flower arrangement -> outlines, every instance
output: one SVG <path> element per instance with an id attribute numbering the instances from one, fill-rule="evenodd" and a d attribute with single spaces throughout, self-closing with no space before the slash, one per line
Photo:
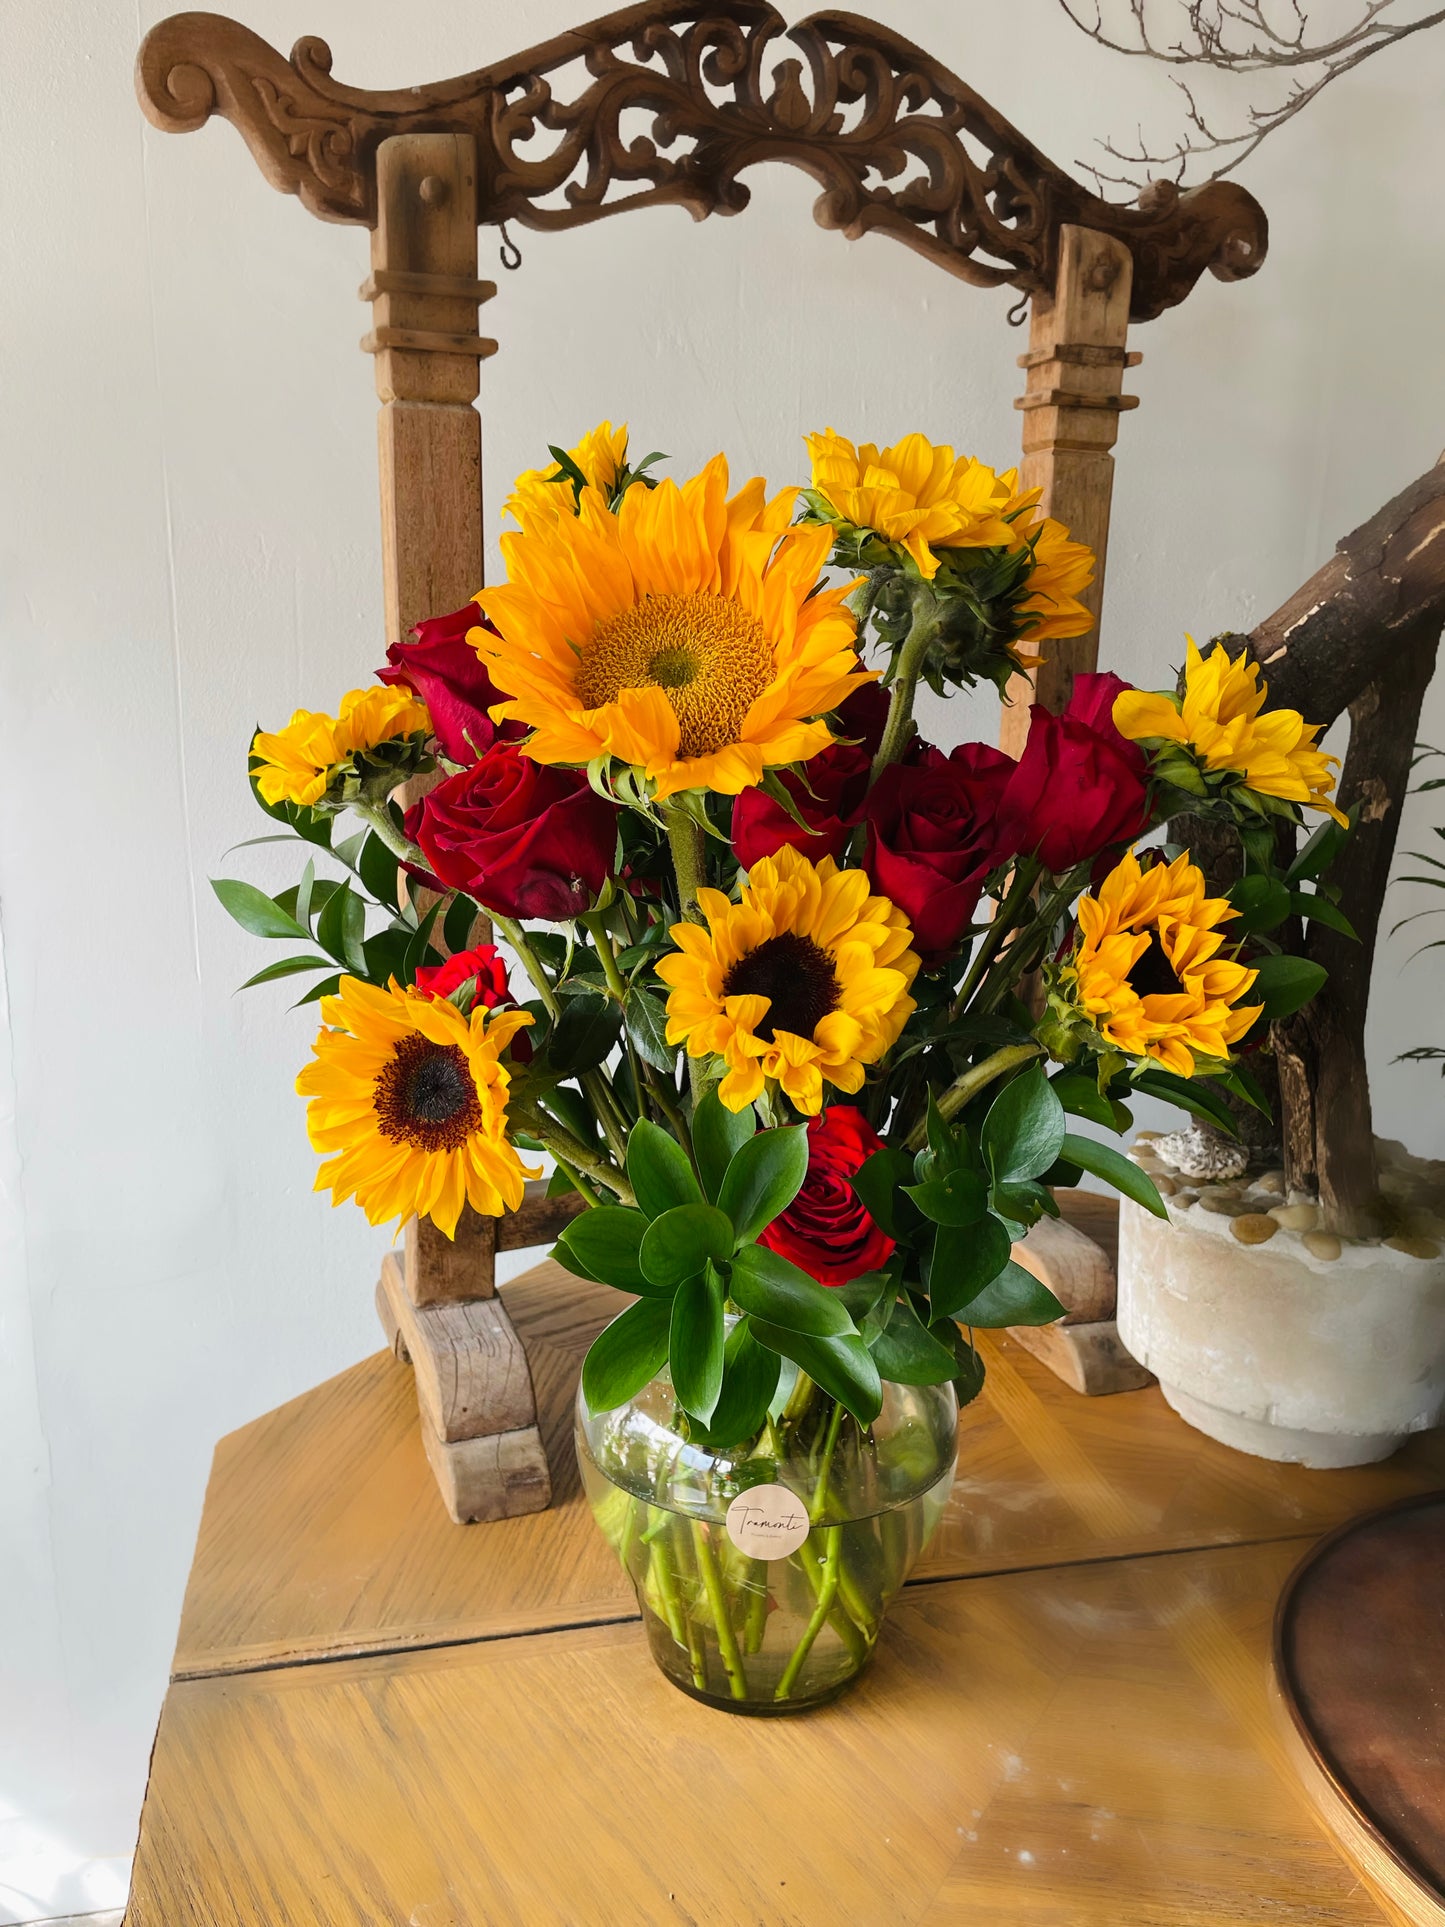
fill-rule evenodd
<path id="1" fill-rule="evenodd" d="M 258 936 L 307 944 L 250 981 L 313 971 L 323 1028 L 300 1079 L 322 1188 L 379 1223 L 421 1214 L 451 1236 L 461 1212 L 514 1209 L 541 1152 L 586 1206 L 558 1240 L 562 1266 L 635 1295 L 584 1362 L 585 1445 L 619 1498 L 598 1508 L 692 1691 L 751 1697 L 777 1573 L 727 1540 L 705 1504 L 675 1541 L 676 1497 L 706 1458 L 714 1501 L 770 1481 L 800 1491 L 822 1540 L 798 1554 L 799 1625 L 766 1686 L 780 1699 L 809 1691 L 809 1657 L 829 1645 L 857 1664 L 920 1541 L 846 1512 L 872 1440 L 905 1440 L 869 1488 L 881 1520 L 895 1493 L 917 1501 L 941 1471 L 899 1472 L 921 1388 L 967 1401 L 983 1383 L 975 1329 L 1051 1321 L 1063 1308 L 1010 1252 L 1085 1172 L 1164 1214 L 1150 1179 L 1084 1125 L 1123 1130 L 1135 1092 L 1164 1098 L 1229 1127 L 1224 1095 L 1255 1096 L 1244 1055 L 1269 1021 L 1299 1006 L 1315 981 L 1273 939 L 1315 870 L 1275 875 L 1270 820 L 1330 805 L 1328 762 L 1298 715 L 1262 712 L 1257 672 L 1191 645 L 1179 690 L 1151 696 L 1107 675 L 1080 675 L 1063 715 L 1034 707 L 1020 760 L 978 742 L 943 752 L 916 733 L 915 692 L 1007 683 L 1049 639 L 1083 633 L 1092 557 L 1006 474 L 912 434 L 889 449 L 814 434 L 807 488 L 731 487 L 721 454 L 681 484 L 630 460 L 626 431 L 607 425 L 517 482 L 503 583 L 391 646 L 377 685 L 251 743 L 256 800 L 309 854 L 299 884 L 272 898 L 237 880 L 215 885 L 225 907 Z M 1228 898 L 1211 896 L 1188 852 L 1141 842 L 1180 805 L 1239 824 L 1250 866 Z M 646 1399 L 664 1382 L 647 1436 L 598 1426 Z"/>

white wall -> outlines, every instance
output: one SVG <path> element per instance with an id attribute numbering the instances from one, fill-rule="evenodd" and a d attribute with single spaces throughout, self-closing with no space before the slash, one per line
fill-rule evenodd
<path id="1" fill-rule="evenodd" d="M 357 352 L 365 234 L 319 223 L 268 187 L 229 126 L 174 140 L 142 124 L 129 72 L 153 0 L 11 0 L 3 88 L 5 490 L 0 868 L 0 1921 L 115 1903 L 122 1886 L 212 1445 L 217 1436 L 374 1349 L 371 1285 L 384 1238 L 315 1196 L 294 1078 L 313 1027 L 276 989 L 232 996 L 259 957 L 212 901 L 206 876 L 239 871 L 278 887 L 290 874 L 277 851 L 221 854 L 258 830 L 242 774 L 248 731 L 367 679 L 381 646 L 370 363 Z M 1323 558 L 1334 541 L 1435 458 L 1445 440 L 1440 209 L 1445 34 L 1365 68 L 1264 149 L 1245 177 L 1272 217 L 1273 253 L 1256 281 L 1232 288 L 1207 279 L 1185 307 L 1139 331 L 1141 409 L 1123 421 L 1104 655 L 1109 667 L 1156 685 L 1181 654 L 1181 630 L 1249 626 Z M 487 490 L 496 504 L 514 472 L 608 414 L 688 468 L 722 444 L 740 472 L 798 478 L 803 430 L 826 422 L 883 440 L 915 426 L 1005 462 L 1017 445 L 1011 294 L 973 291 L 882 238 L 853 246 L 812 226 L 808 180 L 779 170 L 754 174 L 751 211 L 701 225 L 662 209 L 561 236 L 519 235 L 526 261 L 484 316 L 503 348 L 484 371 Z M 1045 0 L 874 0 L 876 14 L 951 63 L 1063 164 L 1161 98 L 1154 75 L 1094 52 Z M 242 0 L 248 21 L 276 46 L 319 31 L 347 82 L 390 86 L 460 72 L 573 24 L 587 1 Z M 1438 964 L 1389 948 L 1372 1039 L 1382 1128 L 1445 1153 L 1439 1079 L 1387 1061 L 1412 1041 L 1444 1038 Z M 1436 688 L 1426 735 L 1445 741 L 1445 700 Z"/>

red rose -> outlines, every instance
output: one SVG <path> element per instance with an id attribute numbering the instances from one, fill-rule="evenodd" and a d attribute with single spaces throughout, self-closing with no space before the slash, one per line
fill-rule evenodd
<path id="1" fill-rule="evenodd" d="M 499 736 L 507 740 L 526 731 L 523 723 L 493 724 L 487 708 L 506 699 L 492 683 L 482 661 L 466 638 L 468 631 L 482 628 L 494 631 L 474 601 L 451 614 L 422 621 L 413 631 L 414 641 L 388 645 L 388 666 L 375 672 L 382 683 L 406 686 L 428 707 L 434 733 L 444 755 L 455 764 L 471 765 Z"/>
<path id="2" fill-rule="evenodd" d="M 938 749 L 924 746 L 915 765 L 893 765 L 884 771 L 864 802 L 869 835 L 864 864 L 877 891 L 902 909 L 913 927 L 914 947 L 930 962 L 955 946 L 978 904 L 984 880 L 1002 858 L 997 819 L 1000 800 L 1015 765 L 1006 754 L 981 743 L 968 743 L 945 757 Z"/>
<path id="3" fill-rule="evenodd" d="M 471 949 L 455 953 L 439 966 L 417 968 L 414 988 L 433 997 L 445 998 L 470 979 L 476 979 L 475 991 L 465 1014 L 478 1007 L 492 1009 L 513 1004 L 505 961 L 495 944 L 485 943 Z"/>
<path id="4" fill-rule="evenodd" d="M 407 833 L 422 847 L 436 875 L 448 887 L 464 891 L 487 908 L 507 917 L 563 921 L 590 909 L 612 866 L 617 838 L 617 809 L 591 790 L 584 775 L 571 770 L 535 764 L 510 743 L 498 740 L 474 766 L 461 770 L 428 793 L 407 818 Z"/>
<path id="5" fill-rule="evenodd" d="M 808 1122 L 809 1164 L 803 1186 L 788 1209 L 762 1232 L 758 1241 L 787 1259 L 825 1286 L 842 1286 L 864 1273 L 885 1266 L 895 1249 L 895 1242 L 878 1227 L 852 1188 L 851 1178 L 883 1143 L 860 1112 L 851 1106 L 834 1105 Z"/>
<path id="6" fill-rule="evenodd" d="M 1066 709 L 1058 717 L 1036 704 L 1031 707 L 1028 741 L 1005 791 L 1000 813 L 1001 834 L 1010 852 L 1036 856 L 1056 875 L 1114 846 L 1132 841 L 1148 825 L 1147 762 L 1143 750 L 1120 734 L 1111 719 L 1115 697 L 1132 687 L 1113 674 L 1079 674 Z"/>
<path id="7" fill-rule="evenodd" d="M 758 788 L 743 790 L 734 799 L 730 837 L 739 862 L 745 869 L 789 844 L 815 863 L 828 856 L 841 860 L 849 835 L 858 822 L 872 761 L 881 740 L 889 705 L 888 693 L 874 683 L 856 690 L 839 709 L 838 720 L 843 736 L 862 738 L 855 742 L 836 742 L 805 763 L 803 779 L 787 771 L 778 774 L 808 828 L 802 827 L 781 804 Z"/>

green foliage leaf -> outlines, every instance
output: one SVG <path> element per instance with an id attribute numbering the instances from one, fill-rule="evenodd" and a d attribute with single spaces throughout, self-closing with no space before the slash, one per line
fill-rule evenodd
<path id="1" fill-rule="evenodd" d="M 256 973 L 238 988 L 245 989 L 309 970 L 319 969 L 330 972 L 332 965 L 330 958 L 313 955 L 302 955 L 281 960 Z"/>
<path id="2" fill-rule="evenodd" d="M 1167 1210 L 1151 1178 L 1137 1165 L 1117 1151 L 1094 1140 L 1071 1134 L 1065 1138 L 1064 1154 L 1071 1162 L 1106 1182 L 1157 1217 L 1167 1221 Z"/>
<path id="3" fill-rule="evenodd" d="M 981 1135 L 982 1150 L 996 1181 L 1015 1182 L 1035 1178 L 1048 1169 L 1058 1157 L 1066 1131 L 1064 1107 L 1046 1077 L 1041 1065 L 1035 1064 L 1008 1084 L 994 1100 L 984 1120 Z"/>
<path id="4" fill-rule="evenodd" d="M 887 1294 L 898 1287 L 893 1272 L 881 1270 L 861 1274 L 836 1289 L 836 1295 L 841 1299 L 855 1326 L 861 1329 L 865 1321 L 883 1302 Z"/>
<path id="5" fill-rule="evenodd" d="M 647 1221 L 640 1211 L 620 1206 L 603 1205 L 587 1210 L 569 1223 L 558 1236 L 557 1243 L 586 1268 L 586 1276 L 626 1290 L 647 1294 L 652 1289 L 641 1265 L 640 1252 Z"/>
<path id="6" fill-rule="evenodd" d="M 855 1328 L 841 1294 L 821 1285 L 781 1255 L 756 1244 L 738 1250 L 731 1267 L 730 1296 L 741 1309 L 783 1329 L 822 1337 L 843 1336 Z"/>
<path id="7" fill-rule="evenodd" d="M 668 1357 L 674 1388 L 682 1408 L 706 1425 L 711 1419 L 721 1393 L 724 1363 L 724 1287 L 715 1269 L 709 1264 L 703 1272 L 682 1282 L 673 1296 Z"/>
<path id="8" fill-rule="evenodd" d="M 833 1338 L 820 1338 L 788 1330 L 754 1318 L 751 1322 L 754 1336 L 766 1347 L 792 1360 L 864 1425 L 871 1424 L 882 1408 L 882 1390 L 878 1369 L 863 1339 L 857 1334 Z"/>
<path id="9" fill-rule="evenodd" d="M 478 906 L 467 896 L 457 893 L 446 906 L 443 918 L 443 940 L 450 955 L 468 949 L 471 931 L 478 914 Z"/>
<path id="10" fill-rule="evenodd" d="M 627 1401 L 662 1370 L 668 1359 L 673 1305 L 671 1298 L 645 1298 L 631 1306 L 601 1332 L 588 1351 L 582 1367 L 582 1391 L 588 1407 L 593 1414 L 611 1410 Z"/>
<path id="11" fill-rule="evenodd" d="M 1295 913 L 1308 922 L 1317 922 L 1349 938 L 1358 940 L 1358 934 L 1351 923 L 1332 898 L 1320 891 L 1308 892 L 1297 891 L 1291 894 L 1291 907 Z"/>
<path id="12" fill-rule="evenodd" d="M 1200 1080 L 1185 1079 L 1163 1069 L 1152 1069 L 1139 1073 L 1132 1080 L 1134 1087 L 1144 1093 L 1161 1099 L 1207 1119 L 1231 1136 L 1238 1137 L 1238 1131 L 1234 1115 L 1218 1093 Z"/>
<path id="13" fill-rule="evenodd" d="M 1290 914 L 1291 894 L 1285 883 L 1271 876 L 1253 873 L 1240 878 L 1228 892 L 1230 904 L 1240 913 L 1231 926 L 1231 935 L 1236 938 L 1248 934 L 1266 934 L 1278 928 Z"/>
<path id="14" fill-rule="evenodd" d="M 752 1333 L 750 1322 L 745 1316 L 736 1322 L 725 1340 L 722 1387 L 702 1442 L 714 1450 L 750 1440 L 762 1427 L 779 1382 L 782 1361 L 778 1354 L 760 1345 Z"/>
<path id="15" fill-rule="evenodd" d="M 399 868 L 397 857 L 375 832 L 369 832 L 362 844 L 357 861 L 357 872 L 364 886 L 380 903 L 394 910 L 399 908 L 398 876 Z"/>
<path id="16" fill-rule="evenodd" d="M 1127 1107 L 1100 1091 L 1097 1078 L 1077 1071 L 1065 1071 L 1051 1078 L 1051 1086 L 1067 1113 L 1083 1117 L 1112 1129 L 1124 1129 L 1130 1120 Z"/>
<path id="17" fill-rule="evenodd" d="M 1050 1323 L 1064 1315 L 1065 1308 L 1047 1288 L 1019 1263 L 1010 1260 L 999 1275 L 956 1314 L 969 1326 L 989 1329 L 1020 1325 L 1038 1325 Z"/>
<path id="18" fill-rule="evenodd" d="M 409 983 L 414 981 L 417 969 L 425 965 L 429 956 L 434 954 L 431 939 L 445 900 L 439 896 L 420 921 L 408 942 L 401 973 L 402 980 Z"/>
<path id="19" fill-rule="evenodd" d="M 690 1203 L 669 1208 L 647 1224 L 641 1241 L 640 1260 L 643 1275 L 655 1286 L 669 1290 L 702 1271 L 709 1259 L 722 1263 L 732 1254 L 733 1228 L 730 1220 L 717 1207 L 704 1203 Z"/>
<path id="20" fill-rule="evenodd" d="M 622 1013 L 617 1004 L 609 999 L 589 993 L 567 999 L 553 1028 L 547 1047 L 548 1062 L 553 1070 L 563 1076 L 576 1076 L 596 1068 L 605 1061 L 617 1043 L 622 1028 Z"/>
<path id="21" fill-rule="evenodd" d="M 984 1179 L 978 1172 L 954 1170 L 917 1185 L 903 1187 L 926 1218 L 936 1223 L 959 1227 L 976 1223 L 986 1213 L 988 1188 Z"/>
<path id="22" fill-rule="evenodd" d="M 806 1126 L 796 1126 L 759 1132 L 738 1148 L 728 1166 L 718 1193 L 718 1205 L 731 1218 L 739 1246 L 749 1243 L 793 1202 L 806 1176 L 809 1157 Z"/>
<path id="23" fill-rule="evenodd" d="M 213 891 L 230 916 L 252 935 L 265 938 L 310 941 L 310 932 L 274 900 L 257 887 L 243 881 L 227 879 L 211 879 Z"/>
<path id="24" fill-rule="evenodd" d="M 1006 1226 L 992 1214 L 974 1226 L 965 1228 L 940 1227 L 929 1263 L 927 1282 L 934 1317 L 951 1317 L 978 1295 L 1009 1263 L 1012 1243 Z"/>
<path id="25" fill-rule="evenodd" d="M 894 1304 L 887 1325 L 872 1341 L 870 1349 L 882 1379 L 910 1385 L 924 1385 L 942 1383 L 952 1379 L 957 1369 L 952 1347 L 942 1343 L 924 1326 L 906 1297 L 899 1297 Z"/>
<path id="26" fill-rule="evenodd" d="M 654 1068 L 668 1074 L 672 1073 L 676 1058 L 676 1048 L 666 1042 L 667 1018 L 665 1008 L 659 999 L 647 991 L 635 989 L 627 997 L 625 1005 L 625 1024 L 628 1037 L 643 1060 Z"/>
<path id="27" fill-rule="evenodd" d="M 888 1236 L 896 1238 L 900 1235 L 896 1206 L 898 1194 L 913 1175 L 913 1162 L 903 1150 L 885 1146 L 870 1156 L 853 1176 L 851 1186 L 877 1224 Z"/>
<path id="28" fill-rule="evenodd" d="M 336 994 L 340 986 L 340 974 L 334 974 L 319 981 L 308 989 L 292 1008 L 297 1009 L 328 996 Z"/>
<path id="29" fill-rule="evenodd" d="M 710 1202 L 716 1202 L 727 1168 L 736 1152 L 753 1136 L 756 1128 L 755 1113 L 750 1105 L 736 1114 L 723 1105 L 714 1086 L 706 1092 L 696 1105 L 692 1121 L 693 1148 L 705 1193 Z"/>
<path id="30" fill-rule="evenodd" d="M 362 899 L 345 884 L 330 895 L 316 922 L 317 942 L 356 976 L 365 977 L 367 961 L 363 946 L 365 933 L 365 907 Z"/>
<path id="31" fill-rule="evenodd" d="M 929 1327 L 934 1337 L 952 1349 L 956 1368 L 953 1383 L 960 1407 L 970 1404 L 983 1389 L 985 1373 L 982 1358 L 952 1319 L 938 1319 Z"/>
<path id="32" fill-rule="evenodd" d="M 679 1144 L 651 1120 L 641 1120 L 633 1128 L 628 1140 L 627 1155 L 627 1173 L 640 1209 L 649 1220 L 677 1206 L 704 1202 L 690 1162 Z"/>
<path id="33" fill-rule="evenodd" d="M 1332 819 L 1324 819 L 1306 840 L 1287 871 L 1285 881 L 1290 885 L 1319 878 L 1329 867 L 1347 839 L 1349 832 Z"/>
<path id="34" fill-rule="evenodd" d="M 1254 961 L 1259 975 L 1248 993 L 1249 1001 L 1263 1003 L 1262 1022 L 1272 1022 L 1290 1016 L 1308 1004 L 1326 980 L 1327 972 L 1322 966 L 1308 959 L 1289 955 L 1266 955 Z"/>

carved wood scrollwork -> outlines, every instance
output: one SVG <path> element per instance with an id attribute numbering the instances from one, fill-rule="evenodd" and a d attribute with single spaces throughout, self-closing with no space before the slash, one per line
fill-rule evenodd
<path id="1" fill-rule="evenodd" d="M 330 48 L 314 36 L 299 40 L 288 61 L 239 22 L 201 12 L 175 15 L 150 30 L 137 57 L 137 93 L 150 120 L 165 131 L 191 131 L 218 114 L 238 127 L 268 179 L 324 219 L 375 225 L 375 147 L 390 135 L 423 131 L 471 134 L 478 145 L 480 219 L 546 229 L 568 228 L 636 206 L 678 203 L 700 217 L 741 211 L 750 197 L 741 173 L 766 161 L 800 166 L 822 186 L 815 218 L 851 237 L 883 231 L 969 282 L 1039 292 L 1052 289 L 1060 227 L 1074 223 L 1118 237 L 1134 255 L 1132 318 L 1149 319 L 1183 299 L 1206 268 L 1224 280 L 1253 274 L 1267 251 L 1267 221 L 1256 200 L 1236 184 L 1219 181 L 1185 194 L 1159 182 L 1132 208 L 1102 201 L 1059 169 L 960 79 L 925 52 L 885 28 L 851 14 L 818 14 L 791 29 L 765 0 L 648 0 L 571 31 L 523 54 L 453 80 L 402 90 L 368 92 L 332 80 Z"/>

